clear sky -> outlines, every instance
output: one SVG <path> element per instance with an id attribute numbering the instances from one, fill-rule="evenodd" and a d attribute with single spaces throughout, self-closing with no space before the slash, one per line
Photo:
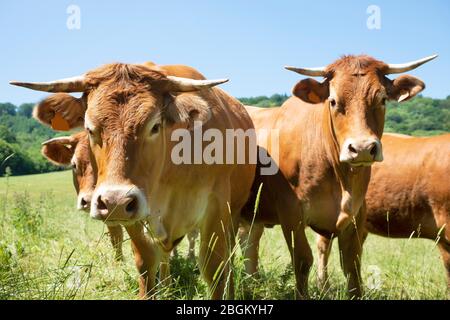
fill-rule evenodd
<path id="1" fill-rule="evenodd" d="M 224 0 L 94 1 L 76 0 L 43 1 L 1 0 L 0 5 L 0 37 L 1 43 L 0 102 L 35 102 L 44 97 L 45 93 L 9 86 L 8 80 L 44 81 L 77 75 L 105 63 L 114 62 L 138 63 L 150 60 L 160 64 L 186 64 L 196 67 L 209 78 L 231 78 L 223 88 L 236 97 L 289 93 L 300 76 L 283 69 L 284 65 L 307 66 L 311 67 L 329 64 L 341 55 L 365 53 L 390 63 L 401 63 L 437 53 L 440 57 L 412 72 L 427 83 L 424 95 L 440 98 L 450 95 L 450 4 L 448 0 L 397 1 L 374 0 L 344 1 L 300 0 L 284 1 L 242 0 L 238 1 Z M 73 4 L 80 9 L 80 30 L 67 28 L 68 7 Z M 367 7 L 377 5 L 380 10 L 380 29 L 369 29 Z"/>

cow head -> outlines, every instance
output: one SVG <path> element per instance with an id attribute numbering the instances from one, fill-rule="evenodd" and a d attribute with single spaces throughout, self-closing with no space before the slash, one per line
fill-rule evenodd
<path id="1" fill-rule="evenodd" d="M 57 115 L 63 118 L 69 128 L 79 126 L 80 119 L 84 119 L 84 125 L 89 136 L 92 164 L 97 174 L 97 184 L 92 199 L 90 211 L 91 217 L 102 220 L 108 224 L 129 224 L 147 217 L 150 212 L 147 197 L 162 183 L 159 176 L 165 163 L 170 160 L 167 155 L 167 146 L 170 142 L 171 132 L 178 128 L 190 128 L 195 121 L 205 121 L 209 114 L 209 108 L 201 93 L 197 95 L 191 94 L 178 95 L 177 93 L 199 91 L 225 82 L 228 80 L 198 80 L 169 76 L 159 69 L 140 65 L 121 64 L 117 63 L 103 66 L 78 77 L 46 83 L 33 83 L 13 82 L 13 84 L 44 91 L 60 92 L 42 101 L 38 106 L 35 115 L 43 122 L 48 124 L 52 122 L 51 118 Z M 66 92 L 84 92 L 80 99 L 72 97 Z"/>
<path id="2" fill-rule="evenodd" d="M 57 165 L 66 166 L 71 166 L 73 175 L 73 183 L 78 196 L 77 201 L 77 208 L 80 210 L 89 211 L 92 195 L 95 185 L 95 174 L 92 168 L 90 160 L 89 141 L 87 133 L 83 131 L 81 132 L 70 136 L 53 138 L 43 143 L 42 154 L 49 160 Z"/>
<path id="3" fill-rule="evenodd" d="M 375 161 L 382 161 L 383 157 L 380 139 L 383 132 L 385 115 L 385 105 L 387 100 L 405 101 L 413 97 L 425 88 L 425 84 L 419 79 L 409 75 L 403 75 L 393 80 L 386 77 L 390 74 L 401 73 L 414 69 L 422 64 L 434 59 L 436 55 L 408 63 L 395 65 L 385 63 L 368 56 L 346 56 L 325 67 L 317 68 L 304 68 L 286 67 L 286 69 L 305 75 L 324 77 L 324 81 L 319 82 L 311 78 L 303 79 L 293 87 L 293 94 L 304 101 L 310 103 L 325 103 L 330 120 L 332 133 L 338 145 L 340 162 L 347 163 L 353 166 L 369 166 Z"/>

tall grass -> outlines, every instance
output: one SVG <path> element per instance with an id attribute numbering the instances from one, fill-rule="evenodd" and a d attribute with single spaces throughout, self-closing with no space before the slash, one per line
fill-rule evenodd
<path id="1" fill-rule="evenodd" d="M 125 262 L 117 262 L 103 224 L 92 220 L 85 214 L 75 210 L 75 193 L 71 184 L 70 172 L 59 172 L 48 174 L 0 178 L 0 206 L 2 222 L 0 226 L 0 299 L 136 299 L 138 290 L 137 275 L 128 239 L 123 243 Z M 365 285 L 373 282 L 374 270 L 379 270 L 379 285 L 374 288 L 365 287 L 364 299 L 447 299 L 445 271 L 434 242 L 418 239 L 391 240 L 370 235 L 364 247 L 362 274 Z M 251 277 L 244 272 L 244 261 L 237 243 L 229 248 L 233 256 L 232 269 L 236 299 L 294 299 L 295 288 L 294 277 L 286 244 L 279 227 L 265 230 L 260 247 L 260 267 L 257 275 Z M 158 299 L 203 299 L 208 297 L 208 288 L 202 279 L 196 262 L 187 258 L 187 242 L 181 242 L 179 254 L 171 259 L 172 282 L 169 286 L 157 285 L 157 295 Z M 309 283 L 311 299 L 346 299 L 346 282 L 339 265 L 340 260 L 338 247 L 336 242 L 331 251 L 329 270 L 329 288 L 325 290 L 318 287 L 316 279 L 316 264 L 312 268 Z M 315 255 L 315 234 L 308 229 L 308 238 Z"/>

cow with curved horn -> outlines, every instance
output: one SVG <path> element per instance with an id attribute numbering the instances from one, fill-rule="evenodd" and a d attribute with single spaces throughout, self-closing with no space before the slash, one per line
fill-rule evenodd
<path id="1" fill-rule="evenodd" d="M 53 138 L 42 143 L 42 154 L 51 162 L 59 166 L 71 166 L 73 173 L 73 180 L 77 195 L 77 209 L 89 212 L 92 195 L 96 183 L 95 178 L 95 174 L 90 163 L 89 142 L 87 132 L 83 131 L 70 136 Z M 146 66 L 155 68 L 169 75 L 199 80 L 207 80 L 197 69 L 184 65 L 158 65 L 150 61 L 143 64 Z M 116 260 L 122 260 L 123 256 L 122 251 L 123 231 L 121 226 L 107 226 L 107 227 L 115 253 Z M 195 259 L 195 241 L 199 232 L 197 230 L 188 234 L 189 246 L 188 250 L 190 259 Z M 34 117 L 38 120 L 48 115 L 53 115 L 55 111 L 48 108 L 36 108 L 34 111 Z M 170 274 L 167 269 L 160 278 L 165 278 Z M 175 247 L 173 253 L 177 252 Z M 44 120 L 44 124 L 47 124 Z"/>
<path id="2" fill-rule="evenodd" d="M 294 86 L 292 96 L 279 108 L 264 109 L 252 107 L 247 108 L 257 130 L 268 129 L 278 132 L 279 145 L 275 145 L 268 139 L 258 141 L 258 146 L 265 149 L 279 167 L 278 174 L 270 176 L 256 175 L 251 197 L 243 213 L 250 221 L 253 217 L 253 206 L 259 185 L 263 184 L 255 222 L 270 225 L 280 224 L 290 252 L 296 276 L 298 297 L 306 297 L 309 271 L 313 261 L 312 252 L 305 235 L 305 227 L 309 226 L 318 233 L 327 238 L 337 237 L 342 255 L 342 268 L 348 280 L 349 296 L 360 297 L 362 293 L 360 274 L 363 228 L 365 219 L 364 200 L 369 181 L 372 163 L 383 160 L 382 146 L 380 140 L 384 126 L 385 106 L 386 100 L 406 101 L 424 89 L 426 84 L 411 75 L 403 75 L 393 80 L 387 79 L 388 74 L 411 70 L 437 57 L 433 56 L 405 64 L 389 65 L 368 56 L 345 56 L 326 67 L 320 68 L 286 68 L 304 75 L 324 77 L 324 81 L 319 82 L 311 78 L 303 79 Z"/>
<path id="3" fill-rule="evenodd" d="M 97 183 L 91 205 L 91 216 L 110 225 L 124 225 L 132 239 L 136 261 L 140 275 L 140 296 L 144 298 L 152 294 L 156 270 L 162 254 L 151 242 L 156 242 L 163 251 L 170 252 L 191 230 L 200 229 L 201 240 L 199 256 L 200 269 L 209 286 L 212 298 L 232 297 L 233 289 L 230 249 L 234 246 L 235 228 L 240 212 L 248 197 L 254 176 L 255 165 L 250 163 L 200 164 L 183 163 L 175 164 L 172 160 L 172 150 L 180 140 L 174 141 L 171 135 L 178 129 L 184 138 L 191 139 L 199 123 L 204 130 L 213 129 L 219 131 L 224 137 L 226 129 L 252 129 L 253 125 L 243 106 L 223 91 L 214 87 L 228 80 L 196 80 L 166 75 L 156 67 L 116 63 L 103 66 L 71 81 L 36 83 L 14 82 L 14 84 L 33 89 L 57 93 L 41 102 L 37 109 L 48 110 L 39 120 L 49 124 L 57 114 L 67 122 L 69 128 L 79 126 L 82 119 L 89 134 L 92 163 L 97 173 Z M 142 236 L 142 220 L 146 220 L 154 237 Z M 231 153 L 236 154 L 237 145 L 225 144 L 223 148 L 224 154 Z M 75 91 L 83 92 L 82 98 L 75 98 L 66 93 Z M 246 141 L 242 152 L 247 155 L 250 143 Z M 203 141 L 200 147 L 202 154 L 208 144 Z"/>

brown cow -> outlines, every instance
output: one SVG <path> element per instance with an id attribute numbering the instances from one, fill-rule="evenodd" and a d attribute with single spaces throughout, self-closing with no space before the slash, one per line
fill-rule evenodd
<path id="1" fill-rule="evenodd" d="M 383 162 L 373 166 L 371 179 L 366 196 L 366 229 L 361 239 L 364 241 L 368 232 L 386 237 L 399 238 L 409 238 L 414 237 L 430 239 L 437 242 L 439 247 L 447 274 L 448 285 L 450 289 L 450 186 L 447 179 L 450 169 L 450 134 L 431 137 L 415 137 L 391 134 L 385 134 L 382 139 L 385 158 Z M 323 286 L 327 280 L 327 265 L 332 239 L 319 236 L 317 245 L 319 250 L 319 283 Z"/>
<path id="2" fill-rule="evenodd" d="M 42 154 L 49 160 L 57 165 L 63 166 L 67 166 L 71 165 L 73 176 L 73 183 L 77 193 L 77 209 L 89 212 L 92 193 L 95 187 L 95 176 L 90 162 L 89 149 L 89 141 L 87 132 L 83 131 L 70 136 L 53 138 L 43 143 Z M 115 256 L 116 260 L 121 260 L 123 256 L 122 251 L 123 232 L 121 226 L 107 226 L 112 245 L 115 250 Z"/>
<path id="3" fill-rule="evenodd" d="M 89 140 L 87 132 L 83 131 L 72 136 L 53 138 L 43 143 L 42 154 L 52 162 L 58 165 L 65 166 L 71 165 L 73 172 L 73 182 L 78 196 L 77 201 L 77 209 L 89 212 L 91 202 L 92 194 L 95 188 L 96 180 L 90 161 L 89 144 Z M 157 65 L 150 61 L 143 64 L 157 69 L 167 74 L 186 78 L 202 80 L 206 79 L 203 75 L 194 68 L 184 65 Z M 115 253 L 116 260 L 123 260 L 122 248 L 123 236 L 123 230 L 121 226 L 115 226 L 107 225 L 110 237 Z M 195 241 L 199 232 L 195 230 L 187 235 L 189 241 L 188 254 L 188 259 L 195 259 Z M 168 262 L 168 257 L 164 256 L 161 264 L 160 279 L 166 283 L 170 282 L 170 274 Z M 37 113 L 45 115 L 49 111 L 36 108 L 34 117 L 39 120 Z M 172 252 L 176 255 L 176 247 Z"/>
<path id="4" fill-rule="evenodd" d="M 306 225 L 325 237 L 337 236 L 342 254 L 342 267 L 347 278 L 349 293 L 354 296 L 361 296 L 360 276 L 360 259 L 364 216 L 358 213 L 363 203 L 370 176 L 370 167 L 372 163 L 383 159 L 380 139 L 383 131 L 386 99 L 401 101 L 409 99 L 424 89 L 424 83 L 415 77 L 403 75 L 394 80 L 387 79 L 386 75 L 411 70 L 430 60 L 435 56 L 402 65 L 389 65 L 367 56 L 346 56 L 324 68 L 308 69 L 287 67 L 301 74 L 324 77 L 325 81 L 319 82 L 310 78 L 302 80 L 293 87 L 293 95 L 279 108 L 265 109 L 247 108 L 257 130 L 268 129 L 272 131 L 268 139 L 258 139 L 258 145 L 266 150 L 279 167 L 278 173 L 274 175 L 257 175 L 249 203 L 252 209 L 257 188 L 263 184 L 256 221 L 260 223 L 281 225 L 292 259 L 296 277 L 298 297 L 306 297 L 308 276 L 314 258 L 304 232 Z M 252 210 L 243 210 L 248 219 L 252 218 Z"/>
<path id="5" fill-rule="evenodd" d="M 44 100 L 40 105 L 48 105 L 65 120 L 70 128 L 85 124 L 90 136 L 90 144 L 94 166 L 98 173 L 97 184 L 91 205 L 91 216 L 112 225 L 123 224 L 131 236 L 140 275 L 140 295 L 145 298 L 154 286 L 155 275 L 161 254 L 153 245 L 155 241 L 168 253 L 189 232 L 199 228 L 201 236 L 200 259 L 201 271 L 208 284 L 213 298 L 221 298 L 227 291 L 230 297 L 233 291 L 232 275 L 230 271 L 230 251 L 234 246 L 235 228 L 232 221 L 237 221 L 242 207 L 247 201 L 254 176 L 255 165 L 248 162 L 237 163 L 237 153 L 248 154 L 250 144 L 247 139 L 243 145 L 244 150 L 238 150 L 236 143 L 223 145 L 224 154 L 233 156 L 232 163 L 218 164 L 174 164 L 171 152 L 178 144 L 171 139 L 174 132 L 182 134 L 189 139 L 201 128 L 218 130 L 224 138 L 226 129 L 253 129 L 252 122 L 242 105 L 223 91 L 212 87 L 226 81 L 193 80 L 166 75 L 157 68 L 118 63 L 104 66 L 89 72 L 83 76 L 47 83 L 12 83 L 34 89 L 52 92 L 83 92 L 82 98 L 75 98 L 63 93 L 59 93 Z M 146 237 L 142 232 L 142 219 L 148 219 L 154 237 Z M 40 119 L 49 123 L 54 115 L 43 115 Z M 208 144 L 199 144 L 202 155 Z M 193 151 L 199 151 L 194 142 Z M 199 153 L 194 152 L 194 162 Z"/>

